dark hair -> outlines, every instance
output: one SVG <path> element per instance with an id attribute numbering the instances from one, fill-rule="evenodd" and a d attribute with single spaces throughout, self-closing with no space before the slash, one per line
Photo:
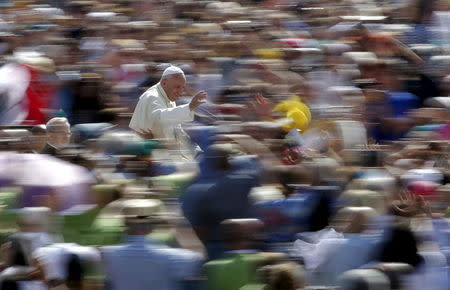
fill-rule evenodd
<path id="1" fill-rule="evenodd" d="M 46 130 L 45 125 L 37 125 L 33 126 L 30 130 L 30 131 L 33 135 L 42 134 L 46 134 L 47 131 Z"/>
<path id="2" fill-rule="evenodd" d="M 426 17 L 430 15 L 433 11 L 434 4 L 435 0 L 419 0 L 416 7 L 415 14 L 413 17 L 413 21 L 417 23 L 423 23 Z"/>
<path id="3" fill-rule="evenodd" d="M 271 286 L 271 290 L 295 290 L 295 284 L 294 279 L 291 274 L 287 271 L 283 270 L 278 273 L 276 277 L 275 277 Z"/>
<path id="4" fill-rule="evenodd" d="M 229 169 L 230 165 L 229 163 L 229 159 L 231 152 L 227 150 L 227 149 L 220 145 L 214 144 L 209 147 L 205 152 L 204 158 L 212 165 L 214 169 L 225 170 Z"/>
<path id="5" fill-rule="evenodd" d="M 5 280 L 0 283 L 0 289 L 7 290 L 16 290 L 20 289 L 17 283 L 17 281 L 9 280 Z"/>
<path id="6" fill-rule="evenodd" d="M 423 258 L 418 254 L 417 243 L 416 239 L 414 235 L 411 230 L 406 227 L 402 226 L 394 226 L 391 233 L 389 238 L 383 243 L 379 259 L 379 260 L 383 262 L 404 263 L 417 267 L 419 265 L 423 262 Z"/>

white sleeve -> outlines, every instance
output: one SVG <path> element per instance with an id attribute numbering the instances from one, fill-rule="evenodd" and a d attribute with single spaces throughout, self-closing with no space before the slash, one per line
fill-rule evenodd
<path id="1" fill-rule="evenodd" d="M 66 271 L 65 262 L 67 253 L 65 249 L 63 248 L 52 246 L 42 247 L 34 251 L 33 256 L 38 259 L 44 268 L 45 273 L 45 277 L 47 280 L 56 279 L 65 279 L 67 275 Z"/>
<path id="2" fill-rule="evenodd" d="M 180 124 L 183 122 L 192 121 L 194 117 L 194 113 L 190 111 L 189 104 L 182 105 L 172 108 L 166 108 L 161 102 L 157 96 L 151 96 L 142 97 L 139 101 L 134 112 L 129 127 L 137 131 L 150 130 L 155 126 L 173 125 Z"/>
<path id="3" fill-rule="evenodd" d="M 154 100 L 151 105 L 150 110 L 150 114 L 149 118 L 153 120 L 153 122 L 159 122 L 163 125 L 174 125 L 179 124 L 183 122 L 192 121 L 194 116 L 189 107 L 189 104 L 182 105 L 172 108 L 165 108 L 160 105 L 157 100 Z"/>

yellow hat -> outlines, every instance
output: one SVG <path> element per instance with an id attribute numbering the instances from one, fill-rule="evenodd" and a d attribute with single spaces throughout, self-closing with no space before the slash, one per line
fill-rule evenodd
<path id="1" fill-rule="evenodd" d="M 284 52 L 277 48 L 270 48 L 268 49 L 256 49 L 253 51 L 256 56 L 263 59 L 282 59 L 284 56 Z"/>

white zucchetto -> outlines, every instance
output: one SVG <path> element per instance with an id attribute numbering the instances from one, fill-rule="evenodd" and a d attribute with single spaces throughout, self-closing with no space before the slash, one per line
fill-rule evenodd
<path id="1" fill-rule="evenodd" d="M 168 66 L 164 71 L 162 75 L 162 79 L 163 79 L 168 76 L 172 75 L 181 74 L 184 76 L 184 73 L 182 69 L 176 66 Z"/>

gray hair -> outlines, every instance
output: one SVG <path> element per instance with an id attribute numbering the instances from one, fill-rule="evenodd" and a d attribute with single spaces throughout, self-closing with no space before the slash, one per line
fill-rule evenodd
<path id="1" fill-rule="evenodd" d="M 56 117 L 51 119 L 47 122 L 46 127 L 47 132 L 54 132 L 58 130 L 60 128 L 66 125 L 70 126 L 70 125 L 67 118 L 63 117 Z"/>

